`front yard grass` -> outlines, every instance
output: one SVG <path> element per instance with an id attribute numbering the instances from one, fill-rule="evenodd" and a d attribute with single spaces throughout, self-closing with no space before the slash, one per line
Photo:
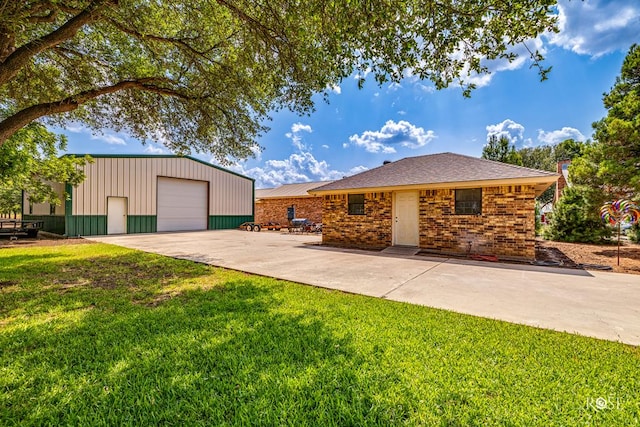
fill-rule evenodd
<path id="1" fill-rule="evenodd" d="M 634 425 L 640 424 L 640 351 L 635 347 L 417 306 L 314 288 L 101 244 L 88 244 L 26 248 L 0 248 L 0 425 L 378 425 L 403 424 L 479 426 Z"/>

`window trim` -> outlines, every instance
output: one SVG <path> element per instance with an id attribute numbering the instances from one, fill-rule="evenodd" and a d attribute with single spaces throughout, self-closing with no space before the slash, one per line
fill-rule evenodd
<path id="1" fill-rule="evenodd" d="M 455 215 L 475 215 L 477 216 L 482 215 L 483 203 L 483 192 L 481 187 L 479 188 L 463 188 L 454 190 L 454 211 Z M 467 200 L 458 200 L 458 195 L 460 191 L 479 191 L 479 199 Z M 478 201 L 480 206 L 475 211 L 469 212 L 470 209 L 474 209 L 468 206 L 462 207 L 461 205 L 459 208 L 459 203 L 472 203 Z"/>
<path id="2" fill-rule="evenodd" d="M 358 215 L 362 216 L 365 215 L 365 193 L 358 193 L 354 194 L 347 194 L 347 211 L 348 215 Z M 358 196 L 362 198 L 362 202 L 355 202 L 351 200 L 352 196 Z"/>

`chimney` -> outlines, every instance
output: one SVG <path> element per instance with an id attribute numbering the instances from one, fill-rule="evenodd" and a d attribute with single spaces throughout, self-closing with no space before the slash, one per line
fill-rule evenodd
<path id="1" fill-rule="evenodd" d="M 557 172 L 560 176 L 557 182 L 554 200 L 554 203 L 560 198 L 565 187 L 569 186 L 568 180 L 568 167 L 571 163 L 570 158 L 565 160 L 561 160 L 557 162 Z"/>

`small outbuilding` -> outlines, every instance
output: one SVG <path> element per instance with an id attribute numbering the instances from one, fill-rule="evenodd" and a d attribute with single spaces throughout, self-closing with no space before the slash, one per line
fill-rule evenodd
<path id="1" fill-rule="evenodd" d="M 256 190 L 255 213 L 255 221 L 260 223 L 273 222 L 277 222 L 281 224 L 287 224 L 288 220 L 287 215 L 289 208 L 293 208 L 295 217 L 308 219 L 313 222 L 318 223 L 322 221 L 322 216 L 323 198 L 318 196 L 313 196 L 308 192 L 318 187 L 325 185 L 334 181 L 323 181 L 321 182 L 312 182 L 287 184 L 274 188 Z"/>
<path id="2" fill-rule="evenodd" d="M 254 218 L 254 180 L 247 177 L 192 157 L 171 155 L 91 155 L 93 162 L 84 165 L 85 181 L 73 189 L 70 185 L 60 184 L 54 185 L 64 203 L 60 206 L 45 204 L 29 204 L 27 195 L 23 195 L 23 219 L 44 221 L 44 230 L 71 236 L 219 229 L 230 229 Z M 64 192 L 68 195 L 65 201 Z"/>
<path id="3" fill-rule="evenodd" d="M 488 254 L 508 258 L 535 259 L 535 198 L 559 179 L 558 174 L 452 153 L 443 153 L 402 159 L 311 190 L 310 194 L 323 197 L 323 244 L 363 248 L 383 248 L 391 246 L 406 246 L 419 248 L 424 251 L 446 254 Z"/>

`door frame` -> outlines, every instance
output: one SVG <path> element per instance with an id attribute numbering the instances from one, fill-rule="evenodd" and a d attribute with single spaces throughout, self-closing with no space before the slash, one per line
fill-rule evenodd
<path id="1" fill-rule="evenodd" d="M 394 191 L 392 200 L 393 206 L 392 213 L 393 211 L 392 234 L 392 245 L 397 246 L 412 246 L 419 247 L 420 242 L 420 238 L 419 233 L 420 233 L 419 204 L 420 202 L 419 191 L 415 190 L 410 190 L 408 191 Z M 398 223 L 399 215 L 398 208 L 397 197 L 399 193 L 410 193 L 415 194 L 416 200 L 416 204 L 415 217 L 416 221 L 415 238 L 415 244 L 399 243 L 398 240 Z"/>
<path id="2" fill-rule="evenodd" d="M 112 196 L 107 196 L 107 221 L 106 234 L 126 234 L 128 232 L 127 228 L 128 210 L 128 197 Z M 120 199 L 124 200 L 124 213 L 123 218 L 124 231 L 121 233 L 120 232 L 114 233 L 110 232 L 109 227 L 109 199 Z"/>

